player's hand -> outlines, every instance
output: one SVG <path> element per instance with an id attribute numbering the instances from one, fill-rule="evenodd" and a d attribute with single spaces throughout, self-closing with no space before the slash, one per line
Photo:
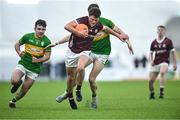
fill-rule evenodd
<path id="1" fill-rule="evenodd" d="M 19 57 L 20 57 L 24 56 L 25 52 L 23 51 L 21 51 L 18 53 Z"/>
<path id="2" fill-rule="evenodd" d="M 128 45 L 129 53 L 133 55 L 134 53 L 133 49 L 131 45 Z"/>
<path id="3" fill-rule="evenodd" d="M 154 66 L 154 64 L 155 66 L 154 61 L 152 61 L 150 62 L 151 66 Z"/>
<path id="4" fill-rule="evenodd" d="M 32 61 L 33 63 L 37 63 L 38 61 L 37 62 L 38 59 L 36 57 L 32 56 Z"/>
<path id="5" fill-rule="evenodd" d="M 129 51 L 129 53 L 133 55 L 134 53 L 132 46 L 129 40 L 127 38 L 125 41 L 128 47 Z"/>
<path id="6" fill-rule="evenodd" d="M 119 37 L 120 40 L 125 41 L 125 40 L 129 40 L 129 36 L 126 34 L 120 34 Z"/>
<path id="7" fill-rule="evenodd" d="M 176 71 L 177 67 L 177 65 L 175 63 L 173 66 L 173 71 Z"/>
<path id="8" fill-rule="evenodd" d="M 88 35 L 87 31 L 82 31 L 77 33 L 79 34 L 76 36 L 83 38 L 89 37 L 88 36 Z"/>

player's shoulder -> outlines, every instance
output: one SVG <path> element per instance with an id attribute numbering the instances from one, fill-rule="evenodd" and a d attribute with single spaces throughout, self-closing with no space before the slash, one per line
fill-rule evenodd
<path id="1" fill-rule="evenodd" d="M 110 21 L 112 21 L 110 19 L 103 17 L 98 18 L 101 20 Z"/>
<path id="2" fill-rule="evenodd" d="M 88 16 L 82 16 L 78 18 L 75 19 L 78 20 L 88 20 Z"/>
<path id="3" fill-rule="evenodd" d="M 166 37 L 164 38 L 168 41 L 172 41 L 170 38 Z"/>
<path id="4" fill-rule="evenodd" d="M 51 41 L 45 34 L 43 37 L 43 41 L 47 43 L 47 44 L 52 42 Z"/>
<path id="5" fill-rule="evenodd" d="M 113 28 L 115 26 L 114 22 L 113 22 L 109 19 L 108 18 L 100 17 L 99 20 L 101 24 L 102 22 L 102 24 L 111 28 Z"/>
<path id="6" fill-rule="evenodd" d="M 89 20 L 88 16 L 83 16 L 78 18 L 75 20 L 75 21 L 80 24 L 84 24 L 88 25 L 88 18 Z"/>
<path id="7" fill-rule="evenodd" d="M 30 38 L 34 36 L 34 33 L 25 33 L 22 37 L 22 39 L 26 39 Z"/>
<path id="8" fill-rule="evenodd" d="M 152 40 L 151 45 L 153 44 L 157 44 L 157 39 L 156 38 Z"/>
<path id="9" fill-rule="evenodd" d="M 106 22 L 113 23 L 113 21 L 109 19 L 104 17 L 101 17 L 100 16 L 99 21 Z"/>

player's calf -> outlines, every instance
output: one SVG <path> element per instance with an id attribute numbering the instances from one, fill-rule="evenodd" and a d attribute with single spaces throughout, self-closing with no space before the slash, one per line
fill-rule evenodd
<path id="1" fill-rule="evenodd" d="M 17 84 L 12 86 L 11 91 L 11 93 L 15 93 L 21 85 L 23 82 L 22 80 L 19 80 Z"/>

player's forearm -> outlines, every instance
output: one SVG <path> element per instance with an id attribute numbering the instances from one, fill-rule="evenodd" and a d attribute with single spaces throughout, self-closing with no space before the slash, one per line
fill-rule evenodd
<path id="1" fill-rule="evenodd" d="M 177 52 L 173 51 L 172 52 L 173 64 L 176 65 L 177 63 L 176 57 L 176 53 Z"/>
<path id="2" fill-rule="evenodd" d="M 39 61 L 36 62 L 45 62 L 49 60 L 51 58 L 49 57 L 43 56 L 45 57 L 43 57 L 37 60 Z"/>
<path id="3" fill-rule="evenodd" d="M 21 51 L 20 49 L 20 45 L 19 42 L 16 42 L 15 45 L 15 49 L 18 55 L 20 55 Z"/>
<path id="4" fill-rule="evenodd" d="M 79 33 L 74 27 L 69 24 L 65 24 L 67 25 L 63 28 L 70 32 L 76 35 L 79 35 Z"/>
<path id="5" fill-rule="evenodd" d="M 121 34 L 125 34 L 125 32 L 123 30 L 116 26 L 114 26 L 113 30 L 118 33 Z"/>
<path id="6" fill-rule="evenodd" d="M 35 61 L 38 62 L 45 62 L 49 60 L 50 58 L 50 56 L 44 56 L 41 58 L 39 58 Z"/>
<path id="7" fill-rule="evenodd" d="M 149 56 L 149 62 L 152 63 L 153 63 L 153 53 L 151 52 Z"/>
<path id="8" fill-rule="evenodd" d="M 65 43 L 69 41 L 70 35 L 66 36 L 54 44 L 56 44 L 56 45 Z"/>
<path id="9" fill-rule="evenodd" d="M 39 62 L 45 62 L 49 60 L 50 58 L 51 52 L 46 52 L 44 56 L 40 58 L 32 57 L 32 62 L 36 62 L 34 63 Z"/>
<path id="10" fill-rule="evenodd" d="M 110 27 L 104 26 L 103 30 L 108 33 L 113 35 L 120 39 L 119 37 L 119 33 L 116 32 L 109 28 Z"/>

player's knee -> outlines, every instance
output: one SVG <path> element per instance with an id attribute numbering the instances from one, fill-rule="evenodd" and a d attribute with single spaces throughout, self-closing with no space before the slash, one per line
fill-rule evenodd
<path id="1" fill-rule="evenodd" d="M 68 76 L 68 81 L 73 81 L 74 79 L 74 77 L 72 76 Z"/>
<path id="2" fill-rule="evenodd" d="M 151 79 L 150 78 L 149 83 L 154 83 L 155 79 Z"/>
<path id="3" fill-rule="evenodd" d="M 165 72 L 160 72 L 160 76 L 163 77 L 165 76 Z"/>
<path id="4" fill-rule="evenodd" d="M 77 72 L 79 73 L 83 73 L 85 69 L 83 66 L 79 66 L 78 68 L 77 66 Z"/>
<path id="5" fill-rule="evenodd" d="M 18 82 L 19 80 L 15 78 L 11 78 L 11 84 L 15 85 L 19 83 Z"/>

